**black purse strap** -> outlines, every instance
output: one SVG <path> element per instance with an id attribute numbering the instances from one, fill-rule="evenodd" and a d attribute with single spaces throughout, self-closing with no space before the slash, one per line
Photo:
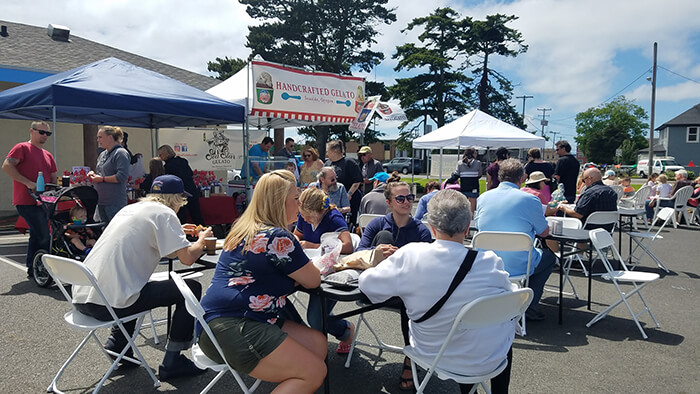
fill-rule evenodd
<path id="1" fill-rule="evenodd" d="M 451 283 L 446 293 L 421 317 L 414 322 L 420 323 L 428 319 L 438 312 L 457 287 L 463 280 L 472 267 L 473 264 L 477 255 L 477 252 L 473 250 L 469 250 Z"/>

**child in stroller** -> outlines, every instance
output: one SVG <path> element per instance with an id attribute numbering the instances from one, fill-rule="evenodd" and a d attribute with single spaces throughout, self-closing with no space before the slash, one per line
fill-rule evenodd
<path id="1" fill-rule="evenodd" d="M 64 235 L 68 238 L 77 251 L 87 256 L 97 240 L 95 234 L 90 228 L 86 227 L 84 228 L 75 230 L 66 228 Z M 71 222 L 75 225 L 84 225 L 87 221 L 87 211 L 84 207 L 77 205 L 70 209 Z"/>
<path id="2" fill-rule="evenodd" d="M 34 282 L 41 287 L 48 287 L 54 282 L 44 267 L 41 258 L 45 253 L 72 258 L 82 261 L 86 255 L 86 248 L 91 246 L 105 224 L 103 223 L 90 223 L 88 219 L 94 215 L 98 198 L 97 192 L 92 186 L 70 186 L 44 192 L 38 196 L 40 204 L 47 214 L 51 236 L 48 251 L 43 249 L 36 252 L 33 259 Z M 88 234 L 87 238 L 80 234 Z M 77 223 L 72 217 L 78 218 Z"/>

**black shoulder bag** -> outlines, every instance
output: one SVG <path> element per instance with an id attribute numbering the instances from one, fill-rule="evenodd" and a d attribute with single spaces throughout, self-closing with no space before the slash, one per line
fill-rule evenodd
<path id="1" fill-rule="evenodd" d="M 471 268 L 477 255 L 477 252 L 473 250 L 469 250 L 465 258 L 452 281 L 446 293 L 421 317 L 414 322 L 420 323 L 428 319 L 438 312 L 457 287 L 463 280 Z"/>

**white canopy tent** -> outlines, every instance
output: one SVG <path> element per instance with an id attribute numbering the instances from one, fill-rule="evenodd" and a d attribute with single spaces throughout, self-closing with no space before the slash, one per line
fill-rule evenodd
<path id="1" fill-rule="evenodd" d="M 526 148 L 537 147 L 543 150 L 545 142 L 544 138 L 535 135 L 497 119 L 477 109 L 450 123 L 414 140 L 413 149 L 433 149 L 465 147 L 469 146 L 479 149 L 487 149 L 495 147 L 518 148 Z"/>
<path id="2" fill-rule="evenodd" d="M 487 149 L 501 147 L 522 149 L 535 147 L 544 149 L 545 139 L 513 126 L 476 109 L 456 120 L 414 140 L 412 145 L 414 149 L 440 149 L 441 155 L 443 148 L 459 149 L 461 147 L 473 147 L 477 149 Z M 442 166 L 441 164 L 439 176 L 442 180 Z"/>

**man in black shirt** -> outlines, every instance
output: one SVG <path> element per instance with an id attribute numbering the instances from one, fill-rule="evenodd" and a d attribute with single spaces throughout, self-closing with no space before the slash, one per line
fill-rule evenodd
<path id="1" fill-rule="evenodd" d="M 568 203 L 574 203 L 576 196 L 576 182 L 578 177 L 580 164 L 576 158 L 571 153 L 570 155 L 571 147 L 567 140 L 561 140 L 556 143 L 556 153 L 560 156 L 555 169 L 554 176 L 558 181 L 564 185 L 564 195 L 566 198 Z"/>
<path id="2" fill-rule="evenodd" d="M 349 224 L 356 224 L 356 221 L 362 197 L 362 192 L 358 189 L 363 180 L 362 174 L 359 166 L 357 162 L 351 159 L 346 158 L 343 141 L 338 140 L 334 140 L 327 143 L 326 150 L 327 159 L 324 166 L 333 167 L 336 173 L 337 181 L 343 184 L 348 192 L 348 196 L 350 200 L 351 212 L 349 220 Z"/>

